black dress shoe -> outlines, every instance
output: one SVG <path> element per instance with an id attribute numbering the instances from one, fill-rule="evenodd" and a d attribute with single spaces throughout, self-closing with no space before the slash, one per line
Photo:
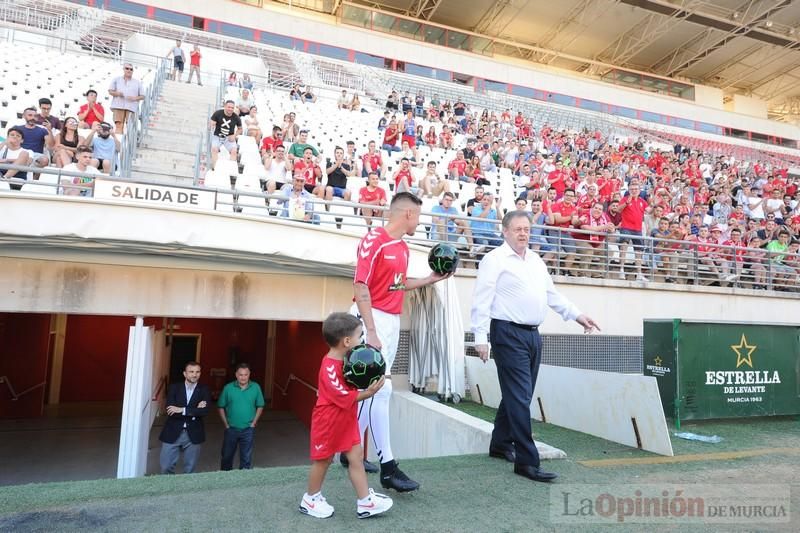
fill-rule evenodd
<path id="1" fill-rule="evenodd" d="M 493 458 L 497 458 L 506 460 L 507 462 L 514 463 L 516 458 L 514 450 L 502 450 L 491 448 L 489 450 L 489 456 Z"/>
<path id="2" fill-rule="evenodd" d="M 548 482 L 558 478 L 557 474 L 544 471 L 537 467 L 529 465 L 521 465 L 515 464 L 514 469 L 514 473 L 535 481 Z"/>

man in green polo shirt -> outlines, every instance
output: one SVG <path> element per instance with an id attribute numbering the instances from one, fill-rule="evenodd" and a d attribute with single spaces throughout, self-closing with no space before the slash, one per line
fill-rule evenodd
<path id="1" fill-rule="evenodd" d="M 302 159 L 306 148 L 311 148 L 314 157 L 318 157 L 319 153 L 315 146 L 307 143 L 308 137 L 308 130 L 300 130 L 298 140 L 292 144 L 287 153 L 287 156 L 290 160 L 295 159 Z"/>
<path id="2" fill-rule="evenodd" d="M 235 374 L 236 380 L 227 384 L 223 389 L 217 403 L 220 416 L 225 427 L 221 456 L 221 470 L 226 471 L 232 470 L 234 456 L 238 446 L 240 462 L 239 469 L 252 469 L 251 463 L 254 438 L 254 431 L 258 421 L 262 414 L 265 403 L 261 388 L 257 383 L 250 381 L 250 369 L 248 364 L 242 363 L 237 366 Z"/>

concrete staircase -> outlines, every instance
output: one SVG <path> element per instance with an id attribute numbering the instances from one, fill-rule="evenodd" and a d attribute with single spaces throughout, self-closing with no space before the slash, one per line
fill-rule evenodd
<path id="1" fill-rule="evenodd" d="M 194 181 L 196 154 L 201 134 L 206 130 L 209 118 L 209 104 L 213 112 L 216 108 L 216 86 L 200 86 L 167 80 L 149 122 L 147 133 L 140 144 L 136 158 L 132 165 L 132 178 L 156 181 L 172 185 L 192 185 Z M 206 165 L 204 153 L 201 159 L 201 167 Z"/>

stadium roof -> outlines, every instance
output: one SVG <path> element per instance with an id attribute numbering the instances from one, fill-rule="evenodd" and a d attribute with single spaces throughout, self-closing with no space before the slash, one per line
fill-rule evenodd
<path id="1" fill-rule="evenodd" d="M 558 2 L 534 0 L 346 0 L 351 3 L 371 7 L 542 49 L 503 47 L 503 53 L 596 76 L 609 70 L 609 65 L 720 88 L 726 96 L 739 93 L 768 101 L 771 118 L 784 119 L 787 114 L 800 115 L 800 0 L 562 0 Z M 335 13 L 340 6 L 341 0 L 322 2 Z M 307 8 L 319 7 L 319 2 L 306 2 Z M 295 6 L 303 5 L 303 0 L 293 0 Z"/>

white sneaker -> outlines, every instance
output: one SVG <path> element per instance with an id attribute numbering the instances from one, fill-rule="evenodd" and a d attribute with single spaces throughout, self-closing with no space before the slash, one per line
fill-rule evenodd
<path id="1" fill-rule="evenodd" d="M 643 282 L 647 282 L 649 281 L 647 277 L 642 274 L 638 274 L 636 277 L 636 280 L 639 281 Z"/>
<path id="2" fill-rule="evenodd" d="M 734 281 L 736 280 L 738 276 L 735 274 L 730 274 L 726 276 L 725 277 L 725 281 L 730 282 Z"/>
<path id="3" fill-rule="evenodd" d="M 386 512 L 393 506 L 393 500 L 389 497 L 383 494 L 375 493 L 373 489 L 369 490 L 368 502 L 364 504 L 360 503 L 357 503 L 357 514 L 358 518 L 366 518 Z"/>
<path id="4" fill-rule="evenodd" d="M 331 517 L 334 513 L 334 509 L 319 492 L 314 498 L 305 493 L 302 499 L 298 509 L 301 513 L 322 519 Z"/>

